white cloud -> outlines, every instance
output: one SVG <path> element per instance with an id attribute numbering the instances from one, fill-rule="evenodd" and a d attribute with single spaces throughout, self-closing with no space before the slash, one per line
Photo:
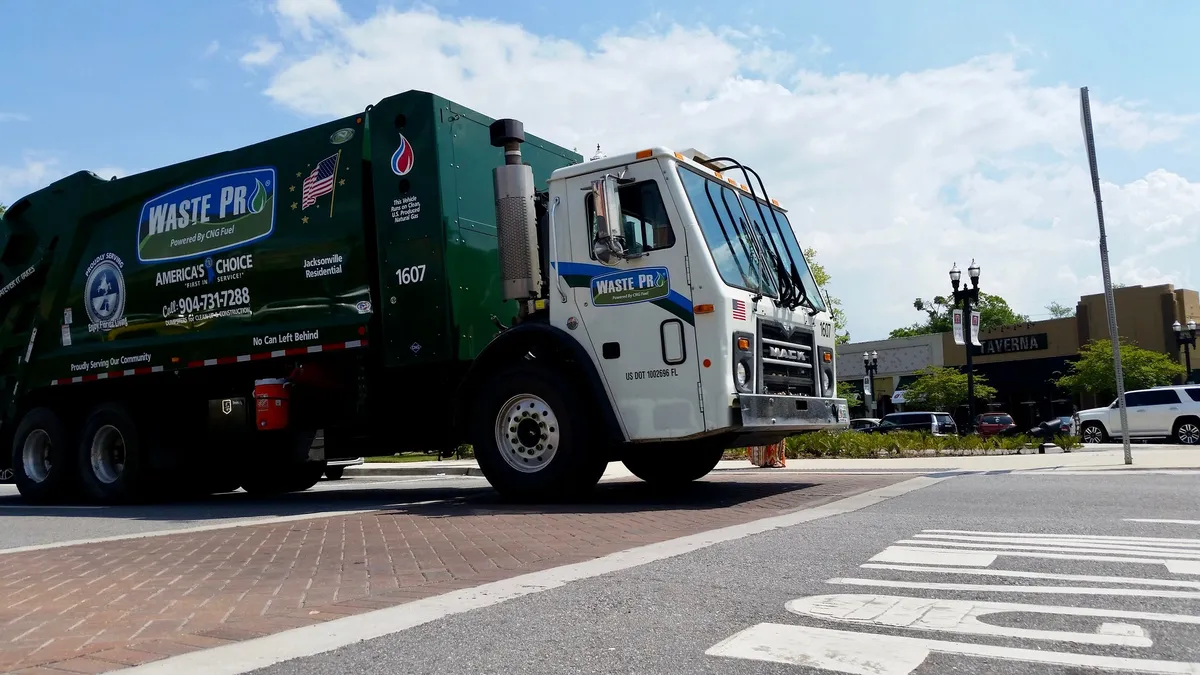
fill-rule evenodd
<path id="1" fill-rule="evenodd" d="M 336 26 L 347 18 L 336 0 L 276 0 L 275 7 L 276 13 L 287 28 L 297 31 L 304 39 L 308 40 L 314 38 L 317 25 Z"/>
<path id="2" fill-rule="evenodd" d="M 216 40 L 211 41 L 203 53 L 203 58 L 208 58 L 216 54 L 220 49 L 220 43 Z"/>
<path id="3" fill-rule="evenodd" d="M 278 43 L 260 38 L 255 41 L 256 46 L 255 50 L 245 54 L 240 58 L 240 62 L 244 65 L 249 66 L 262 66 L 270 64 L 282 51 L 283 47 Z"/>
<path id="4" fill-rule="evenodd" d="M 813 35 L 807 51 L 812 55 L 821 56 L 827 55 L 832 52 L 832 48 L 822 40 L 819 36 Z"/>
<path id="5" fill-rule="evenodd" d="M 9 122 L 26 122 L 31 119 L 26 115 L 18 113 L 9 113 L 0 111 L 0 123 Z"/>
<path id="6" fill-rule="evenodd" d="M 24 157 L 19 165 L 13 166 L 0 164 L 0 204 L 10 205 L 16 200 L 30 193 L 43 188 L 51 183 L 79 170 L 76 166 L 66 169 L 62 167 L 58 158 L 54 157 L 37 156 L 30 154 Z M 120 167 L 110 166 L 104 166 L 90 170 L 102 179 L 122 178 L 132 173 Z"/>
<path id="7" fill-rule="evenodd" d="M 34 190 L 39 189 L 61 176 L 58 170 L 56 160 L 26 156 L 18 166 L 11 166 L 0 164 L 0 203 L 10 205 L 15 200 Z"/>
<path id="8" fill-rule="evenodd" d="M 738 156 L 762 174 L 772 194 L 789 208 L 803 245 L 813 245 L 833 278 L 832 294 L 842 297 L 854 339 L 880 338 L 891 328 L 918 320 L 911 299 L 946 293 L 951 262 L 964 268 L 973 256 L 983 266 L 983 289 L 1004 295 L 1018 310 L 1037 315 L 1052 299 L 1065 302 L 1100 289 L 1095 209 L 1080 136 L 1077 86 L 1038 86 L 1015 54 L 989 54 L 955 65 L 892 76 L 797 69 L 809 44 L 799 40 L 794 54 L 771 49 L 757 41 L 762 32 L 675 26 L 657 31 L 647 27 L 605 34 L 591 45 L 533 34 L 514 24 L 384 8 L 365 20 L 349 19 L 333 0 L 280 0 L 276 7 L 288 30 L 301 33 L 288 63 L 277 69 L 265 93 L 277 102 L 317 119 L 353 113 L 391 94 L 413 88 L 433 91 L 492 116 L 520 117 L 531 132 L 589 154 L 598 142 L 609 154 L 654 143 Z M 1196 288 L 1189 256 L 1200 236 L 1200 185 L 1163 167 L 1125 185 L 1103 184 L 1113 275 L 1127 283 L 1167 280 Z M 1111 150 L 1184 143 L 1200 117 L 1167 114 L 1093 90 L 1091 96 L 1102 169 Z"/>

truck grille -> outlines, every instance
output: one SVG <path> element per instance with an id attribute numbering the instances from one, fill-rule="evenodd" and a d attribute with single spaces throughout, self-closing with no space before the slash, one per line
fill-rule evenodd
<path id="1" fill-rule="evenodd" d="M 812 329 L 804 326 L 795 326 L 789 332 L 782 324 L 760 318 L 758 327 L 759 343 L 757 371 L 758 393 L 769 394 L 808 396 L 816 396 L 814 361 L 815 336 Z"/>

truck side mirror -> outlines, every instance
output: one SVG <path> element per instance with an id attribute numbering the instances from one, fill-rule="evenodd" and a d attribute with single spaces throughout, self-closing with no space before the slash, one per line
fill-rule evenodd
<path id="1" fill-rule="evenodd" d="M 596 217 L 597 232 L 596 239 L 593 243 L 593 251 L 597 260 L 605 264 L 610 264 L 617 259 L 624 257 L 623 232 L 621 227 L 622 215 L 618 187 L 618 177 L 606 174 L 603 178 L 592 181 L 591 188 Z"/>

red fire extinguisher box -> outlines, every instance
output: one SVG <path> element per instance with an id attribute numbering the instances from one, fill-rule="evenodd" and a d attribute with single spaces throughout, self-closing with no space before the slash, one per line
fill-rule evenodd
<path id="1" fill-rule="evenodd" d="M 290 398 L 289 385 L 287 379 L 264 379 L 255 381 L 254 398 L 256 402 L 256 426 L 258 430 L 276 430 L 286 428 L 288 424 L 289 398 Z"/>

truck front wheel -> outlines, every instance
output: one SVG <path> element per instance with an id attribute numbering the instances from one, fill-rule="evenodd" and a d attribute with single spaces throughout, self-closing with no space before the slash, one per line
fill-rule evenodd
<path id="1" fill-rule="evenodd" d="M 675 449 L 652 452 L 644 451 L 624 458 L 623 463 L 630 472 L 647 483 L 662 487 L 679 487 L 704 477 L 714 469 L 724 454 L 724 448 L 719 445 L 686 443 Z"/>
<path id="2" fill-rule="evenodd" d="M 80 439 L 77 459 L 82 483 L 88 495 L 100 502 L 118 502 L 131 500 L 139 496 L 144 483 L 141 436 L 134 420 L 125 407 L 117 404 L 103 404 L 96 408 L 85 423 Z"/>
<path id="3" fill-rule="evenodd" d="M 13 479 L 21 495 L 30 501 L 43 502 L 66 496 L 74 486 L 76 475 L 74 470 L 75 458 L 70 436 L 58 415 L 47 408 L 35 408 L 27 413 L 21 421 L 15 433 L 12 450 Z"/>
<path id="4" fill-rule="evenodd" d="M 599 433 L 595 423 L 601 415 L 583 404 L 578 385 L 573 386 L 559 374 L 547 368 L 522 366 L 508 369 L 495 375 L 483 386 L 472 427 L 473 444 L 477 461 L 490 484 L 503 496 L 521 499 L 555 499 L 588 491 L 597 484 L 607 465 L 607 458 L 600 452 Z"/>

